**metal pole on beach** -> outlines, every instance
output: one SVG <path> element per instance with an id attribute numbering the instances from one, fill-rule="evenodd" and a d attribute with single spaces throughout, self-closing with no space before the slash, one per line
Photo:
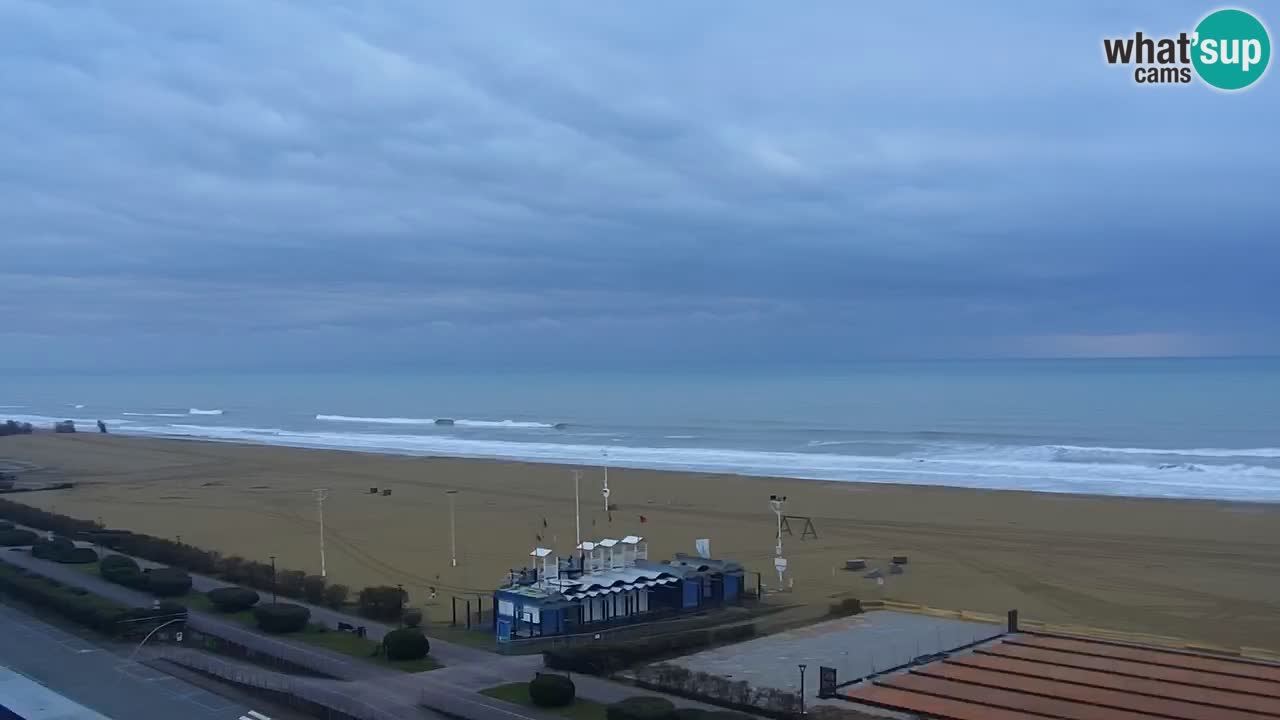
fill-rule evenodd
<path id="1" fill-rule="evenodd" d="M 450 517 L 450 534 L 451 556 L 451 566 L 457 567 L 456 538 L 455 505 L 455 497 L 458 490 L 448 490 L 446 493 L 449 499 Z"/>
<path id="2" fill-rule="evenodd" d="M 327 489 L 323 488 L 314 490 L 317 502 L 319 521 L 319 525 L 320 571 L 321 578 L 327 577 L 325 553 L 324 528 L 324 502 L 327 498 Z"/>
<path id="3" fill-rule="evenodd" d="M 581 472 L 580 470 L 574 470 L 573 473 L 575 489 L 575 513 L 576 547 L 580 546 L 582 542 L 581 536 L 580 513 L 580 506 L 579 502 L 580 496 L 579 492 Z"/>

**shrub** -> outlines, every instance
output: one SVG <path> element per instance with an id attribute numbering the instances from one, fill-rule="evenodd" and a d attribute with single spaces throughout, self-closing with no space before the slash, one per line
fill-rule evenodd
<path id="1" fill-rule="evenodd" d="M 73 621 L 107 634 L 115 634 L 123 628 L 118 624 L 125 616 L 127 608 L 102 598 L 78 593 L 71 589 L 52 584 L 37 575 L 24 574 L 0 562 L 0 589 L 20 599 L 63 616 Z"/>
<path id="2" fill-rule="evenodd" d="M 110 582 L 118 582 L 112 577 L 118 573 L 131 571 L 135 573 L 140 573 L 140 569 L 137 563 L 131 558 L 126 556 L 115 554 L 111 554 L 103 557 L 100 563 L 99 570 L 101 575 Z"/>
<path id="3" fill-rule="evenodd" d="M 165 567 L 152 569 L 146 573 L 148 590 L 155 595 L 163 597 L 172 597 L 185 595 L 192 588 L 192 581 L 190 576 L 186 571 L 176 568 Z"/>
<path id="4" fill-rule="evenodd" d="M 29 530 L 13 528 L 15 529 L 0 530 L 0 546 L 16 546 L 33 545 L 38 541 L 38 536 L 33 532 Z"/>
<path id="5" fill-rule="evenodd" d="M 420 626 L 423 620 L 423 612 L 419 609 L 408 609 L 403 613 L 402 620 L 405 626 L 411 628 L 416 628 Z"/>
<path id="6" fill-rule="evenodd" d="M 399 588 L 391 586 L 375 586 L 362 589 L 358 597 L 360 613 L 370 618 L 390 620 L 399 618 L 407 595 Z"/>
<path id="7" fill-rule="evenodd" d="M 345 585 L 339 584 L 333 584 L 325 588 L 324 595 L 324 603 L 330 607 L 335 608 L 341 608 L 346 601 L 350 590 Z"/>
<path id="8" fill-rule="evenodd" d="M 278 633 L 287 633 L 300 631 L 305 628 L 310 618 L 310 611 L 302 606 L 286 603 L 266 603 L 260 604 L 253 608 L 254 617 L 259 627 L 267 632 Z"/>
<path id="9" fill-rule="evenodd" d="M 428 639 L 417 628 L 399 628 L 384 635 L 383 644 L 388 660 L 415 660 L 423 658 L 428 654 L 430 647 Z"/>
<path id="10" fill-rule="evenodd" d="M 260 597 L 258 593 L 250 589 L 239 587 L 220 587 L 207 592 L 207 596 L 216 609 L 225 613 L 241 612 L 254 606 L 259 601 Z"/>
<path id="11" fill-rule="evenodd" d="M 755 635 L 755 627 L 752 623 L 719 628 L 699 629 L 678 634 L 613 643 L 601 643 L 552 649 L 544 652 L 545 665 L 552 669 L 599 675 L 608 675 L 635 664 L 669 656 L 685 654 L 715 644 L 745 640 Z"/>
<path id="12" fill-rule="evenodd" d="M 134 589 L 144 591 L 149 591 L 147 575 L 140 570 L 134 569 L 124 568 L 119 570 L 113 571 L 109 577 L 105 576 L 109 581 Z"/>
<path id="13" fill-rule="evenodd" d="M 634 696 L 609 705 L 606 709 L 606 720 L 673 720 L 675 713 L 674 705 L 666 699 L 654 696 Z"/>
<path id="14" fill-rule="evenodd" d="M 315 604 L 319 604 L 324 601 L 326 586 L 326 579 L 317 575 L 308 575 L 303 578 L 302 583 L 302 596 L 309 602 Z"/>
<path id="15" fill-rule="evenodd" d="M 293 570 L 283 570 L 278 572 L 277 577 L 277 593 L 294 598 L 303 598 L 303 593 L 304 581 L 306 576 L 304 572 Z"/>
<path id="16" fill-rule="evenodd" d="M 576 688 L 572 680 L 565 676 L 553 674 L 539 674 L 529 683 L 528 690 L 531 701 L 536 705 L 542 707 L 563 707 L 572 704 L 575 698 Z"/>

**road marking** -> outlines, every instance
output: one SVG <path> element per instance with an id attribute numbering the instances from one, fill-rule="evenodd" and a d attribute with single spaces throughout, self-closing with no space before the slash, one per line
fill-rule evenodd
<path id="1" fill-rule="evenodd" d="M 242 720 L 271 720 L 271 718 L 258 712 L 254 710 L 250 710 L 247 712 L 248 717 L 242 716 Z"/>

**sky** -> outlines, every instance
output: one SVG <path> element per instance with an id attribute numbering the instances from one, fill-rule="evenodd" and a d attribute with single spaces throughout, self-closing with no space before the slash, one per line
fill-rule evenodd
<path id="1" fill-rule="evenodd" d="M 1203 85 L 1138 86 L 1130 70 L 1103 62 L 1102 38 L 1187 31 L 1217 4 L 1161 2 L 1077 3 L 454 2 L 296 0 L 0 0 L 0 369 L 100 369 L 768 365 L 902 358 L 1280 355 L 1279 81 L 1274 70 L 1246 92 L 1222 93 Z"/>

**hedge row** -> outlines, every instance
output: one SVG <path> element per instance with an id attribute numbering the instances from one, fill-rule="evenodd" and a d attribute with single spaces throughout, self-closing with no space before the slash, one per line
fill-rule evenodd
<path id="1" fill-rule="evenodd" d="M 121 555 L 110 555 L 102 559 L 98 570 L 103 578 L 111 582 L 135 589 L 151 593 L 160 597 L 179 597 L 187 594 L 192 586 L 192 580 L 189 574 L 182 569 L 166 567 L 142 570 L 132 558 Z"/>
<path id="2" fill-rule="evenodd" d="M 664 698 L 653 696 L 633 696 L 606 706 L 606 720 L 749 720 L 752 716 L 728 710 L 706 710 L 695 708 L 684 708 L 676 709 L 672 703 Z"/>
<path id="3" fill-rule="evenodd" d="M 38 536 L 33 532 L 23 529 L 10 528 L 8 529 L 0 529 L 0 546 L 17 546 L 34 545 L 38 540 Z"/>
<path id="4" fill-rule="evenodd" d="M 257 604 L 260 598 L 258 593 L 250 589 L 238 587 L 220 587 L 206 592 L 207 596 L 216 609 L 225 613 L 233 613 L 247 610 Z"/>
<path id="5" fill-rule="evenodd" d="M 599 675 L 608 675 L 636 664 L 670 656 L 686 654 L 713 645 L 749 639 L 755 635 L 755 624 L 745 624 L 721 628 L 708 628 L 657 637 L 635 639 L 622 642 L 599 643 L 553 649 L 543 652 L 546 666 L 553 669 Z"/>
<path id="6" fill-rule="evenodd" d="M 291 598 L 341 609 L 351 592 L 344 584 L 330 584 L 322 577 L 282 568 L 236 556 L 223 557 L 218 553 L 175 541 L 127 531 L 107 529 L 96 523 L 50 512 L 0 498 L 0 516 L 15 523 L 94 543 L 122 553 L 199 574 L 219 577 L 226 581 Z M 360 612 L 368 617 L 387 620 L 397 619 L 407 599 L 398 588 L 380 586 L 363 589 L 360 594 Z M 8 531 L 0 529 L 0 545 L 31 545 L 37 538 L 26 531 Z M 24 533 L 10 536 L 10 532 Z"/>
<path id="7" fill-rule="evenodd" d="M 121 624 L 123 620 L 146 618 L 161 615 L 167 616 L 186 613 L 186 609 L 179 605 L 165 604 L 159 609 L 131 608 L 63 585 L 57 582 L 0 562 L 0 590 L 35 606 L 55 612 L 68 619 L 108 635 L 135 634 L 143 629 L 146 623 Z"/>
<path id="8" fill-rule="evenodd" d="M 561 675 L 540 673 L 529 683 L 528 690 L 530 698 L 534 705 L 541 707 L 563 707 L 572 704 L 576 695 L 576 687 L 570 678 Z"/>
<path id="9" fill-rule="evenodd" d="M 84 564 L 98 561 L 98 553 L 90 548 L 79 548 L 70 540 L 61 536 L 55 536 L 52 540 L 40 541 L 33 544 L 31 553 L 35 557 L 70 564 Z"/>
<path id="10" fill-rule="evenodd" d="M 310 618 L 310 610 L 303 606 L 285 603 L 266 603 L 255 606 L 253 611 L 256 622 L 261 629 L 273 633 L 288 633 L 300 631 L 306 627 Z"/>

